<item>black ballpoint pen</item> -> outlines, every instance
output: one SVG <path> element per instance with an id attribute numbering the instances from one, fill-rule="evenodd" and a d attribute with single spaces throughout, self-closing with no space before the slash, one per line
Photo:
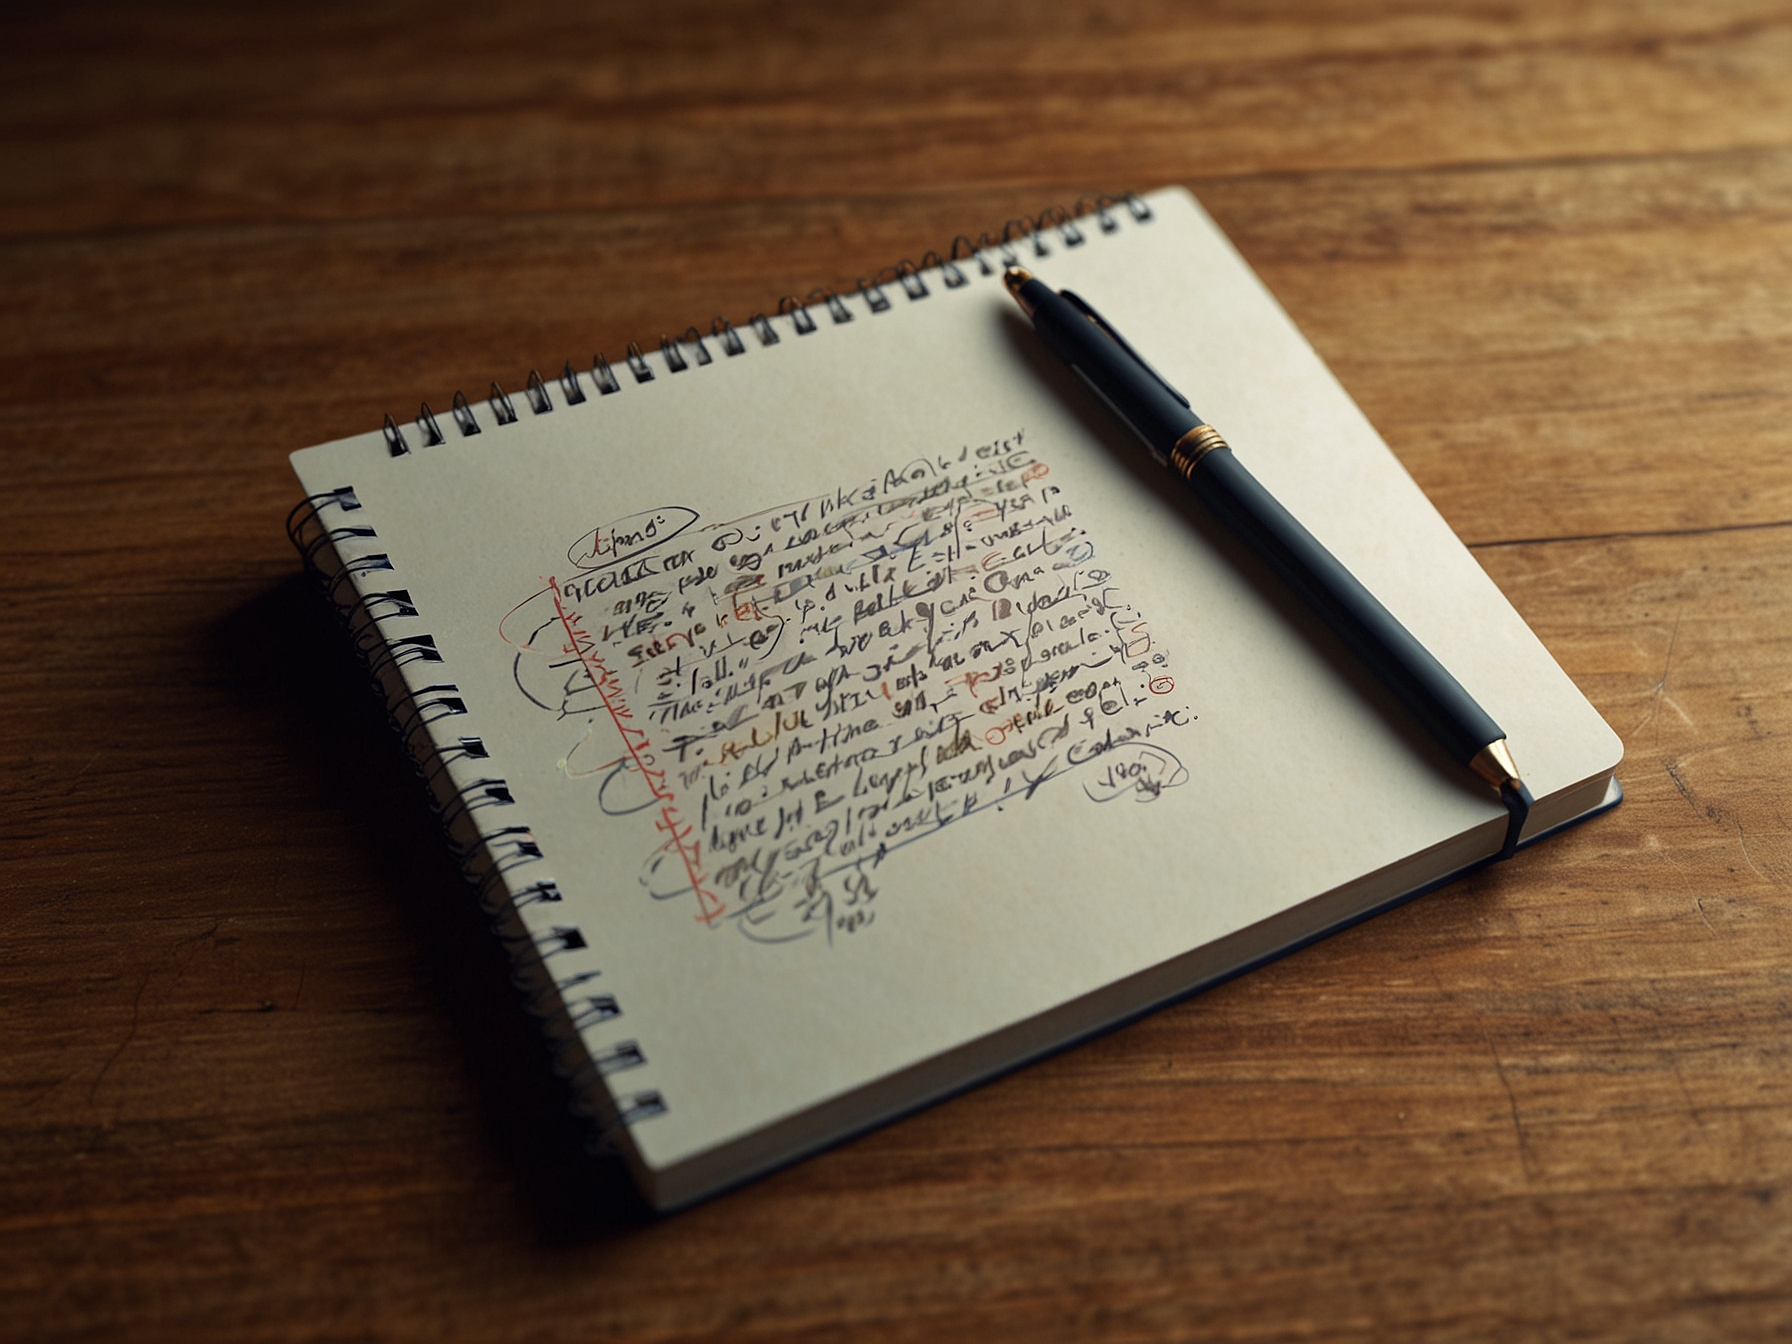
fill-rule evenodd
<path id="1" fill-rule="evenodd" d="M 1519 775 L 1501 728 L 1433 655 L 1248 472 L 1216 430 L 1089 305 L 1071 291 L 1054 291 L 1022 267 L 1009 267 L 1003 276 L 1007 289 L 1031 319 L 1039 336 L 1144 443 L 1154 458 L 1176 472 L 1196 496 L 1278 576 L 1388 688 L 1449 755 L 1498 790 L 1510 813 L 1501 859 L 1514 852 L 1533 798 Z"/>

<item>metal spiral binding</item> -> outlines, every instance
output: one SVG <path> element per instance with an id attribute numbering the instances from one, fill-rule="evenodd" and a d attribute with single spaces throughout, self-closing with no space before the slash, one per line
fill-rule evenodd
<path id="1" fill-rule="evenodd" d="M 846 300 L 858 299 L 867 315 L 877 316 L 893 310 L 890 288 L 899 289 L 910 303 L 932 296 L 931 272 L 946 289 L 956 290 L 971 283 L 967 267 L 974 264 L 980 276 L 991 276 L 1003 267 L 1051 255 L 1055 247 L 1076 248 L 1088 241 L 1090 220 L 1103 235 L 1118 231 L 1122 211 L 1136 223 L 1148 223 L 1154 217 L 1150 205 L 1135 194 L 1084 196 L 1072 206 L 1051 205 L 1036 215 L 1007 220 L 999 234 L 958 235 L 944 254 L 929 249 L 917 263 L 905 259 L 868 277 L 860 277 L 848 296 L 826 288 L 813 289 L 806 298 L 781 297 L 774 316 L 797 338 L 813 334 L 821 325 L 813 308 L 824 307 L 833 325 L 850 324 L 856 315 Z M 559 405 L 580 405 L 592 400 L 582 380 L 588 379 L 599 398 L 617 393 L 624 387 L 606 356 L 595 354 L 590 371 L 582 374 L 567 360 L 560 375 L 550 381 L 531 369 L 523 398 L 534 415 L 550 414 L 556 407 L 552 384 L 559 384 Z M 705 340 L 716 341 L 725 357 L 738 357 L 750 348 L 732 323 L 718 315 L 705 333 L 693 324 L 676 338 L 660 335 L 657 354 L 660 367 L 668 376 L 716 362 Z M 518 409 L 497 381 L 492 381 L 486 403 L 496 429 L 519 423 Z M 454 393 L 451 417 L 463 440 L 482 433 L 479 413 L 463 393 Z M 624 362 L 637 386 L 656 381 L 654 362 L 638 342 L 628 343 Z M 415 419 L 419 449 L 434 448 L 449 440 L 426 402 Z M 760 311 L 745 322 L 763 349 L 782 343 L 773 319 Z M 403 428 L 388 414 L 382 430 L 393 457 L 410 455 L 413 444 Z"/>
<path id="2" fill-rule="evenodd" d="M 730 322 L 726 319 L 718 316 L 712 320 L 711 334 L 721 341 L 726 354 L 731 357 L 745 353 L 745 346 Z"/>
<path id="3" fill-rule="evenodd" d="M 424 437 L 424 446 L 435 446 L 445 442 L 445 438 L 427 402 L 421 402 L 419 415 L 416 422 L 420 431 Z"/>
<path id="4" fill-rule="evenodd" d="M 762 313 L 755 313 L 749 320 L 749 325 L 753 328 L 763 347 L 767 347 L 780 343 L 780 338 L 768 318 Z"/>
<path id="5" fill-rule="evenodd" d="M 403 632 L 421 615 L 409 591 L 384 580 L 397 574 L 352 486 L 303 499 L 287 518 L 287 535 L 342 621 L 382 700 L 389 724 L 407 749 L 458 866 L 512 961 L 512 979 L 546 1043 L 551 1068 L 569 1087 L 569 1110 L 589 1123 L 586 1146 L 591 1153 L 614 1151 L 616 1135 L 628 1125 L 667 1112 L 667 1101 L 657 1090 L 612 1088 L 609 1076 L 647 1065 L 647 1053 L 635 1039 L 586 1043 L 585 1033 L 623 1016 L 615 995 L 599 990 L 603 971 L 591 963 L 592 946 L 585 931 L 573 920 L 551 918 L 563 895 L 551 876 L 524 880 L 546 858 L 528 825 L 512 820 L 517 801 L 504 777 L 491 770 L 492 756 L 482 737 L 437 725 L 471 715 L 459 684 L 445 679 L 415 684 L 408 669 L 445 662 L 432 634 Z M 416 421 L 424 448 L 438 445 L 445 437 L 426 404 Z M 453 420 L 465 437 L 481 432 L 467 399 L 456 394 Z M 539 374 L 532 372 L 526 398 L 537 415 L 550 394 Z M 388 418 L 387 444 L 395 456 L 412 451 L 405 432 Z M 490 405 L 498 417 L 516 412 L 495 383 Z M 569 363 L 561 381 L 568 395 L 575 384 Z"/>
<path id="6" fill-rule="evenodd" d="M 481 430 L 476 418 L 463 392 L 457 390 L 454 395 L 452 407 L 453 417 L 464 437 L 480 434 Z"/>
<path id="7" fill-rule="evenodd" d="M 786 295 L 779 301 L 778 312 L 780 316 L 788 316 L 792 319 L 795 332 L 799 336 L 813 333 L 818 327 L 804 304 L 792 296 Z"/>

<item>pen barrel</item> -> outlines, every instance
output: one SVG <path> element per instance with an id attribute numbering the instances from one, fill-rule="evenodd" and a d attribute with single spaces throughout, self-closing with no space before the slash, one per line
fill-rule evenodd
<path id="1" fill-rule="evenodd" d="M 1186 476 L 1192 490 L 1307 606 L 1461 764 L 1469 764 L 1483 747 L 1506 736 L 1499 726 L 1449 672 L 1308 530 L 1262 486 L 1227 447 L 1207 452 Z"/>
<path id="2" fill-rule="evenodd" d="M 1069 302 L 1034 281 L 1038 294 L 1034 317 L 1035 329 L 1049 349 L 1081 376 L 1084 382 L 1134 431 L 1160 463 L 1165 461 L 1169 447 L 1189 431 L 1204 422 L 1183 403 L 1171 395 L 1159 381 Z"/>

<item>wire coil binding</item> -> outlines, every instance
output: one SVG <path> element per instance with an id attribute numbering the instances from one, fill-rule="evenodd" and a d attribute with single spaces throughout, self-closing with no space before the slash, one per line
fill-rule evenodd
<path id="1" fill-rule="evenodd" d="M 894 309 L 890 290 L 898 290 L 912 303 L 933 295 L 932 279 L 948 290 L 962 289 L 971 282 L 970 267 L 985 278 L 1028 257 L 1036 259 L 1083 246 L 1094 231 L 1109 235 L 1120 229 L 1122 216 L 1142 225 L 1154 219 L 1150 204 L 1134 193 L 1086 195 L 1069 207 L 1050 205 L 1035 215 L 1022 215 L 1004 222 L 999 234 L 957 235 L 944 253 L 929 249 L 918 263 L 905 259 L 859 280 L 847 296 L 825 287 L 814 289 L 804 299 L 783 295 L 772 317 L 756 312 L 745 323 L 762 349 L 782 343 L 774 317 L 796 338 L 812 335 L 822 327 L 815 309 L 825 309 L 832 325 L 847 325 L 857 317 L 847 299 L 861 302 L 865 315 L 878 316 Z M 560 375 L 550 381 L 531 369 L 522 398 L 535 416 L 555 410 L 554 384 L 558 386 L 560 406 L 582 405 L 592 400 L 584 379 L 600 399 L 624 389 L 607 357 L 599 352 L 585 374 L 566 361 Z M 714 341 L 727 359 L 747 353 L 749 347 L 733 323 L 718 315 L 705 333 L 693 324 L 676 338 L 660 335 L 656 353 L 660 370 L 669 376 L 716 362 L 705 340 Z M 486 400 L 495 429 L 519 423 L 518 408 L 495 379 Z M 637 386 L 656 381 L 654 361 L 638 342 L 629 342 L 624 362 Z M 483 432 L 478 413 L 463 393 L 454 393 L 451 416 L 463 439 Z M 446 444 L 447 436 L 425 402 L 415 420 L 419 448 Z M 388 414 L 383 431 L 391 456 L 411 455 L 412 445 L 403 428 Z"/>
<path id="2" fill-rule="evenodd" d="M 551 1068 L 569 1086 L 569 1110 L 589 1122 L 586 1146 L 592 1152 L 611 1151 L 622 1128 L 668 1111 L 666 1099 L 654 1089 L 612 1090 L 606 1080 L 615 1073 L 647 1066 L 649 1056 L 638 1041 L 610 1039 L 606 1025 L 624 1015 L 615 995 L 596 991 L 603 975 L 587 932 L 574 920 L 553 917 L 564 900 L 557 881 L 542 874 L 546 855 L 528 825 L 514 818 L 519 804 L 507 780 L 496 771 L 484 737 L 458 727 L 473 716 L 458 682 L 417 672 L 446 662 L 433 634 L 415 629 L 422 615 L 408 588 L 396 585 L 397 571 L 352 486 L 307 496 L 287 517 L 289 538 L 350 637 L 380 698 L 389 724 L 408 752 L 457 865 L 512 960 L 512 978 L 547 1047 Z M 447 438 L 426 404 L 416 421 L 421 447 L 434 447 Z M 452 418 L 464 439 L 482 431 L 465 397 L 456 393 Z M 547 382 L 532 371 L 525 398 L 536 415 L 552 409 Z M 408 454 L 413 448 L 404 431 L 388 416 L 385 437 L 393 456 Z M 495 382 L 489 404 L 500 425 L 512 422 L 516 409 Z M 560 381 L 570 403 L 575 380 L 569 363 Z"/>

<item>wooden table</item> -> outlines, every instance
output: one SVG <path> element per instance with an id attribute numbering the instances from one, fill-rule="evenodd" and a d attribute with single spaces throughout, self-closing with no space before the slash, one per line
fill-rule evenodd
<path id="1" fill-rule="evenodd" d="M 1760 3 L 1354 4 L 826 7 L 699 5 L 417 7 L 367 0 L 343 13 L 47 7 L 0 33 L 0 368 L 4 898 L 0 908 L 0 1334 L 9 1338 L 1047 1339 L 1740 1338 L 1792 1327 L 1792 89 L 1792 12 Z M 1088 191 L 1190 184 L 1348 385 L 1415 476 L 1626 743 L 1624 807 L 1545 847 L 1103 1039 L 666 1221 L 642 1222 L 604 1172 L 575 1162 L 555 1091 L 393 741 L 283 538 L 291 450 L 627 342 L 758 309 Z"/>

